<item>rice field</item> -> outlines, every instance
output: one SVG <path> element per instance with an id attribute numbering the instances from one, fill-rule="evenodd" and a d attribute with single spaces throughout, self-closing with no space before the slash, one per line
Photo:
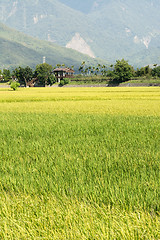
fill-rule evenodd
<path id="1" fill-rule="evenodd" d="M 149 239 L 156 240 L 160 239 L 160 128 L 160 87 L 138 88 L 120 88 L 45 88 L 19 89 L 15 92 L 10 89 L 0 89 L 0 239 L 59 239 L 65 240 L 133 239 Z"/>

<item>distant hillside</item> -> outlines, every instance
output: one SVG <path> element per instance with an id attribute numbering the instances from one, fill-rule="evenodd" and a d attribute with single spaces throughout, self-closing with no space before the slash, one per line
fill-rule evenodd
<path id="1" fill-rule="evenodd" d="M 102 60 L 99 60 L 91 58 L 86 55 L 80 53 L 76 51 L 62 47 L 61 47 L 56 44 L 46 41 L 35 39 L 24 34 L 9 28 L 4 25 L 0 22 L 0 47 L 1 51 L 0 58 L 0 68 L 4 67 L 11 68 L 19 65 L 24 66 L 28 65 L 34 68 L 37 64 L 42 63 L 43 56 L 46 56 L 46 62 L 52 65 L 61 64 L 65 63 L 68 67 L 74 65 L 77 70 L 83 61 L 87 61 L 88 65 L 95 65 L 99 62 L 102 63 Z"/>
<path id="2" fill-rule="evenodd" d="M 60 0 L 60 2 L 68 6 L 69 6 L 69 7 L 82 12 L 84 13 L 88 13 L 94 9 L 97 5 L 98 4 L 100 4 L 100 1 L 98 0 L 99 1 L 91 0 L 87 0 L 83 1 L 85 0 L 79 1 L 81 0 Z"/>
<path id="3" fill-rule="evenodd" d="M 130 64 L 134 64 L 136 66 L 141 66 L 153 63 L 159 63 L 160 49 L 159 51 L 160 41 L 160 14 L 160 0 L 154 0 L 85 0 L 86 1 L 73 0 L 0 0 L 0 20 L 9 26 L 34 37 L 61 45 L 76 49 L 81 52 L 113 62 L 117 59 L 122 58 L 128 59 Z"/>

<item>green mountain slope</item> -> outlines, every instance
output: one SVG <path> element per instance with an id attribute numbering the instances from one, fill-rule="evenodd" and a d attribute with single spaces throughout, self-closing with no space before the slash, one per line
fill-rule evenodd
<path id="1" fill-rule="evenodd" d="M 28 65 L 32 67 L 42 62 L 43 56 L 46 56 L 46 62 L 50 64 L 55 65 L 58 63 L 63 64 L 63 63 L 69 66 L 74 65 L 77 70 L 82 62 L 82 61 L 86 61 L 89 65 L 94 65 L 98 62 L 104 63 L 104 61 L 91 58 L 86 55 L 80 53 L 71 49 L 67 49 L 63 47 L 57 46 L 59 45 L 53 43 L 32 38 L 24 34 L 9 28 L 4 25 L 0 22 L 0 47 L 1 51 L 0 58 L 0 66 L 9 68 L 10 67 L 14 67 L 19 65 L 23 66 L 24 65 Z"/>
<path id="2" fill-rule="evenodd" d="M 1 51 L 0 60 L 0 68 L 4 68 L 4 67 L 8 68 L 13 67 L 11 68 L 21 65 L 29 65 L 34 66 L 37 61 L 37 60 L 42 58 L 41 54 L 33 50 L 26 47 L 21 44 L 14 42 L 8 40 L 0 37 L 0 47 Z"/>
<path id="3" fill-rule="evenodd" d="M 94 56 L 110 61 L 114 61 L 119 58 L 123 58 L 128 59 L 131 64 L 138 65 L 150 64 L 153 61 L 158 63 L 160 40 L 160 26 L 159 24 L 160 18 L 159 14 L 160 10 L 160 0 L 154 0 L 87 0 L 83 1 L 75 0 L 20 0 L 0 0 L 0 19 L 6 24 L 22 32 L 24 32 L 34 37 L 56 43 L 62 46 L 69 46 L 76 49 L 84 48 L 85 51 L 86 45 L 82 47 L 82 40 L 85 42 L 92 52 Z M 152 47 L 154 52 L 157 48 L 157 54 L 149 58 L 148 54 L 152 51 Z M 136 56 L 143 60 L 140 64 Z M 78 32 L 80 38 L 74 38 Z"/>

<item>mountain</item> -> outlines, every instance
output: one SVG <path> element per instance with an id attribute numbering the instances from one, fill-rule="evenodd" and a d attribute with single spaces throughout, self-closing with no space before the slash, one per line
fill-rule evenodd
<path id="1" fill-rule="evenodd" d="M 0 47 L 1 51 L 0 58 L 0 65 L 3 69 L 4 67 L 12 69 L 17 66 L 24 66 L 28 65 L 34 68 L 37 64 L 42 63 L 43 56 L 46 56 L 46 62 L 54 66 L 57 64 L 65 64 L 66 66 L 70 66 L 74 65 L 74 69 L 77 70 L 83 61 L 86 61 L 86 65 L 95 65 L 100 62 L 104 64 L 105 62 L 99 59 L 93 59 L 86 55 L 80 53 L 74 50 L 65 48 L 57 45 L 57 44 L 46 41 L 36 39 L 5 26 L 4 24 L 0 23 Z"/>
<path id="2" fill-rule="evenodd" d="M 89 0 L 82 1 L 76 0 L 60 0 L 60 2 L 70 7 L 71 8 L 76 9 L 74 10 L 80 11 L 84 13 L 88 13 L 92 10 L 97 6 L 97 4 L 99 5 L 101 1 Z"/>
<path id="3" fill-rule="evenodd" d="M 160 63 L 160 24 L 159 26 L 160 18 L 160 0 L 154 0 L 86 0 L 84 1 L 74 0 L 0 0 L 0 20 L 7 25 L 20 31 L 37 38 L 61 45 L 61 46 L 75 49 L 81 52 L 86 53 L 92 57 L 98 57 L 113 63 L 117 59 L 124 58 L 135 66 L 141 66 L 153 63 Z"/>

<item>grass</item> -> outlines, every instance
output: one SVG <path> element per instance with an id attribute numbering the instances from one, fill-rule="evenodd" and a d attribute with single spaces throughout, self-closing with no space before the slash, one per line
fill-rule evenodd
<path id="1" fill-rule="evenodd" d="M 160 112 L 160 92 L 159 87 L 153 88 L 66 88 L 50 88 L 18 89 L 17 93 L 9 89 L 0 90 L 0 181 L 0 239 L 160 239 L 159 223 L 160 197 L 159 192 L 160 180 L 159 176 Z"/>
<path id="2" fill-rule="evenodd" d="M 88 84 L 92 85 L 103 84 L 111 84 L 109 77 L 99 75 L 95 76 L 89 76 L 75 75 L 75 78 L 70 81 L 69 85 L 84 85 Z M 156 77 L 148 76 L 149 77 L 146 76 L 142 77 L 138 77 L 125 82 L 120 83 L 120 86 L 123 86 L 125 83 L 125 85 L 129 83 L 137 84 L 141 83 L 142 84 L 160 84 L 160 78 Z"/>
<path id="3" fill-rule="evenodd" d="M 106 80 L 102 81 L 93 81 L 89 80 L 91 81 L 85 80 L 87 81 L 71 81 L 70 80 L 69 85 L 99 85 L 103 84 L 105 85 L 109 82 L 104 81 Z"/>
<path id="4" fill-rule="evenodd" d="M 75 75 L 75 78 L 71 79 L 68 85 L 94 85 L 113 85 L 108 77 L 98 76 L 87 76 Z M 160 84 L 160 78 L 152 77 L 151 76 L 147 77 L 143 76 L 145 77 L 138 77 L 134 79 L 132 79 L 128 81 L 120 83 L 119 86 L 123 87 L 123 85 L 130 84 L 132 84 L 129 86 L 132 86 L 136 84 L 140 84 L 146 86 L 146 84 L 149 85 L 156 84 Z"/>
<path id="5" fill-rule="evenodd" d="M 0 82 L 0 86 L 8 86 L 9 85 L 8 82 Z"/>
<path id="6" fill-rule="evenodd" d="M 137 79 L 133 79 L 129 81 L 128 80 L 127 83 L 147 83 L 156 84 L 160 84 L 160 78 L 156 77 L 158 78 L 152 77 L 147 77 L 149 78 L 145 77 L 138 77 Z M 125 83 L 121 83 L 121 84 L 125 84 L 126 82 L 123 82 Z"/>
<path id="7" fill-rule="evenodd" d="M 100 76 L 96 75 L 98 76 L 93 75 L 89 76 L 75 75 L 74 79 L 71 79 L 69 84 L 72 85 L 83 85 L 90 84 L 92 85 L 97 84 L 95 85 L 100 84 L 106 84 L 104 85 L 108 84 L 109 80 L 109 78 L 104 76 L 98 75 Z"/>

